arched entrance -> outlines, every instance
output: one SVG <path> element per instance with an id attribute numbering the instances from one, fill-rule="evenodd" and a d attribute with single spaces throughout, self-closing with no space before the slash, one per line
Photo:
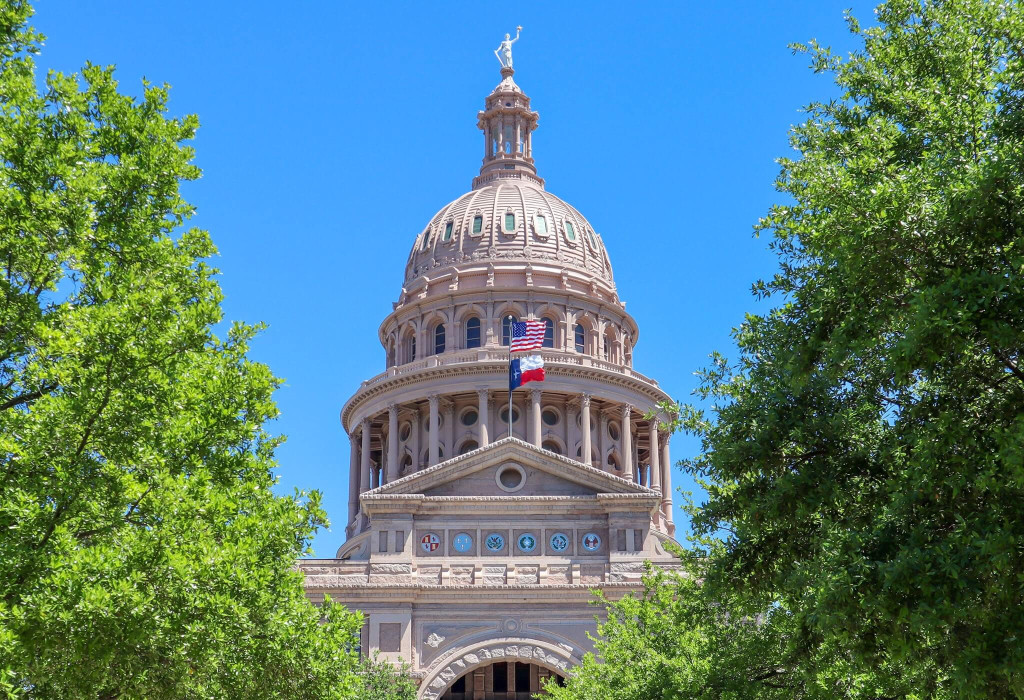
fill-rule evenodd
<path id="1" fill-rule="evenodd" d="M 507 661 L 503 660 L 479 667 L 461 676 L 441 695 L 440 700 L 529 700 L 543 689 L 549 678 L 554 678 L 559 685 L 565 680 L 563 675 L 537 664 L 521 661 Z"/>
<path id="2" fill-rule="evenodd" d="M 542 687 L 543 679 L 550 677 L 564 678 L 572 667 L 579 665 L 584 651 L 564 642 L 554 643 L 534 639 L 507 638 L 492 640 L 482 640 L 448 652 L 430 665 L 420 686 L 419 695 L 420 700 L 525 700 Z"/>

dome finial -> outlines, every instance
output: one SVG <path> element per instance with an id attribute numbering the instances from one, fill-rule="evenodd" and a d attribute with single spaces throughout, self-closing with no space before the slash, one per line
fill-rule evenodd
<path id="1" fill-rule="evenodd" d="M 518 25 L 515 39 L 508 34 L 494 52 L 501 65 L 502 80 L 485 101 L 485 110 L 478 113 L 478 126 L 484 133 L 485 152 L 480 174 L 473 182 L 474 189 L 498 180 L 513 179 L 543 188 L 543 179 L 537 176 L 532 151 L 532 134 L 538 123 L 538 114 L 530 109 L 530 100 L 512 78 L 514 72 L 511 45 L 520 38 L 522 27 Z"/>
<path id="2" fill-rule="evenodd" d="M 502 66 L 502 75 L 505 76 L 506 70 L 512 71 L 513 67 L 512 50 L 512 44 L 519 40 L 522 26 L 516 26 L 517 33 L 515 39 L 510 39 L 510 34 L 506 33 L 505 38 L 494 52 L 499 61 Z"/>

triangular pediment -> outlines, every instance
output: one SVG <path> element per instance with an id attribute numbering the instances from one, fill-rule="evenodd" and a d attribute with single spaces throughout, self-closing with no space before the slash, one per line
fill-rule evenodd
<path id="1" fill-rule="evenodd" d="M 650 495 L 656 492 L 625 479 L 542 449 L 516 438 L 504 438 L 486 446 L 451 459 L 368 492 L 365 496 L 405 495 L 420 494 L 427 496 L 595 496 L 599 494 L 619 494 Z"/>

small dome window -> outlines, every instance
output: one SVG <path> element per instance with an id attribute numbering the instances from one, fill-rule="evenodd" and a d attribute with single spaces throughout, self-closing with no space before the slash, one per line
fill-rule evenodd
<path id="1" fill-rule="evenodd" d="M 598 245 L 597 239 L 592 229 L 587 228 L 587 237 L 590 244 L 592 248 L 597 249 Z"/>
<path id="2" fill-rule="evenodd" d="M 480 234 L 482 231 L 483 218 L 482 215 L 477 215 L 473 217 L 472 230 L 472 234 Z"/>
<path id="3" fill-rule="evenodd" d="M 479 348 L 481 345 L 481 320 L 476 317 L 472 317 L 466 321 L 466 349 Z"/>
<path id="4" fill-rule="evenodd" d="M 468 427 L 472 426 L 476 423 L 478 418 L 478 412 L 474 409 L 470 408 L 463 413 L 461 417 L 461 421 L 463 425 Z"/>
<path id="5" fill-rule="evenodd" d="M 548 230 L 546 218 L 544 215 L 538 214 L 535 218 L 535 226 L 537 234 L 543 236 L 547 236 Z"/>
<path id="6" fill-rule="evenodd" d="M 577 239 L 577 238 L 574 226 L 572 222 L 568 220 L 564 221 L 565 232 L 565 236 L 568 241 L 574 243 Z"/>
<path id="7" fill-rule="evenodd" d="M 558 412 L 553 408 L 549 407 L 545 407 L 542 412 L 542 421 L 549 426 L 555 426 L 559 423 L 560 417 Z"/>
<path id="8" fill-rule="evenodd" d="M 505 214 L 504 227 L 507 232 L 514 232 L 516 228 L 515 213 L 509 212 Z"/>
<path id="9" fill-rule="evenodd" d="M 451 241 L 453 230 L 453 221 L 448 221 L 445 226 L 444 232 L 442 240 L 445 242 Z"/>

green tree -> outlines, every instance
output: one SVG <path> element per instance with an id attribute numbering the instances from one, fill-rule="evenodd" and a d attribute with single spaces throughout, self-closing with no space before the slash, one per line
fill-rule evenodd
<path id="1" fill-rule="evenodd" d="M 358 696 L 360 700 L 416 700 L 416 687 L 409 674 L 409 667 L 404 661 L 397 667 L 388 661 L 376 657 L 364 658 L 360 667 L 361 681 L 362 685 Z"/>
<path id="2" fill-rule="evenodd" d="M 796 649 L 832 649 L 851 666 L 806 668 L 825 686 L 860 697 L 894 696 L 1007 698 L 1024 696 L 1024 139 L 1024 11 L 1018 3 L 999 0 L 893 0 L 878 7 L 876 27 L 849 24 L 864 46 L 845 59 L 814 43 L 796 48 L 809 54 L 815 71 L 831 74 L 842 94 L 836 101 L 810 104 L 808 120 L 793 129 L 791 142 L 800 157 L 782 160 L 777 188 L 791 199 L 773 208 L 756 229 L 770 233 L 781 267 L 772 279 L 755 284 L 755 294 L 780 300 L 771 313 L 749 316 L 735 332 L 740 354 L 736 363 L 717 356 L 702 378 L 701 394 L 714 403 L 711 417 L 692 407 L 684 410 L 681 423 L 703 438 L 703 452 L 685 466 L 705 484 L 710 497 L 694 518 L 697 534 L 725 533 L 725 549 L 708 570 L 708 587 L 774 599 L 793 615 Z M 880 668 L 893 674 L 888 694 L 857 679 L 879 679 Z"/>
<path id="3" fill-rule="evenodd" d="M 0 692 L 12 697 L 63 698 L 337 698 L 358 696 L 361 684 L 352 647 L 361 618 L 329 602 L 319 608 L 306 601 L 294 562 L 324 518 L 316 492 L 280 498 L 272 493 L 275 439 L 262 426 L 277 413 L 271 396 L 278 382 L 266 367 L 246 359 L 247 345 L 259 328 L 236 323 L 221 340 L 211 330 L 222 320 L 221 291 L 206 260 L 216 252 L 206 232 L 181 228 L 193 211 L 179 194 L 179 184 L 200 177 L 187 144 L 198 126 L 196 117 L 166 117 L 167 88 L 147 84 L 138 100 L 119 93 L 112 69 L 87 64 L 80 75 L 49 74 L 41 87 L 32 63 L 41 39 L 26 24 L 32 9 L 23 0 L 0 1 Z"/>

